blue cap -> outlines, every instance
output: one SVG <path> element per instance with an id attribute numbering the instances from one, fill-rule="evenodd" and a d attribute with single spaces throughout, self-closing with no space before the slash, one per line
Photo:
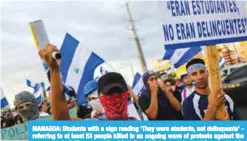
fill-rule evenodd
<path id="1" fill-rule="evenodd" d="M 92 92 L 96 90 L 97 90 L 98 86 L 98 82 L 95 80 L 91 80 L 93 81 L 88 82 L 84 88 L 85 97 L 86 97 Z"/>

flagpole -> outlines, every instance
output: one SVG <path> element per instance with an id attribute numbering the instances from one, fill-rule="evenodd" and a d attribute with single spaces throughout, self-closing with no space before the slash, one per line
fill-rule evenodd
<path id="1" fill-rule="evenodd" d="M 147 72 L 147 68 L 145 60 L 142 49 L 140 43 L 136 30 L 132 17 L 129 6 L 129 4 L 130 3 L 126 2 L 126 7 L 129 19 L 129 22 L 131 26 L 131 28 L 135 42 L 136 42 L 136 48 L 138 53 L 138 57 L 140 62 L 141 68 L 143 73 Z"/>

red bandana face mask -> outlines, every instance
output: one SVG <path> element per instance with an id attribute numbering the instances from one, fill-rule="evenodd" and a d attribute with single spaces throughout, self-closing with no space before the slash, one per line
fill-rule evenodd
<path id="1" fill-rule="evenodd" d="M 100 97 L 100 101 L 104 109 L 106 115 L 109 120 L 128 120 L 128 114 L 127 110 L 128 108 L 128 98 L 129 94 L 127 90 L 126 92 L 120 94 L 102 95 Z"/>

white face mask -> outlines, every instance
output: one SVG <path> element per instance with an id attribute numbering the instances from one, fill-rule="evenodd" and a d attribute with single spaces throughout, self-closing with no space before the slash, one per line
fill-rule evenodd
<path id="1" fill-rule="evenodd" d="M 93 110 L 97 111 L 98 110 L 102 110 L 103 108 L 99 99 L 93 99 L 95 100 L 91 100 L 89 103 L 93 109 Z"/>
<path id="2" fill-rule="evenodd" d="M 89 102 L 89 103 L 93 109 L 93 110 L 97 111 L 98 110 L 102 110 L 103 108 L 99 99 L 100 98 L 92 100 Z M 96 90 L 94 91 L 88 96 L 93 97 L 98 97 L 98 94 Z"/>

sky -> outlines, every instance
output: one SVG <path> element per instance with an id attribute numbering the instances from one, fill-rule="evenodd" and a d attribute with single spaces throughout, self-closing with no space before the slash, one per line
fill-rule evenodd
<path id="1" fill-rule="evenodd" d="M 24 90 L 30 90 L 26 85 L 25 81 L 27 78 L 35 82 L 47 82 L 47 78 L 43 69 L 42 62 L 34 45 L 31 34 L 28 27 L 28 23 L 37 20 L 43 20 L 51 43 L 60 48 L 63 40 L 66 33 L 69 33 L 80 41 L 87 48 L 95 52 L 111 65 L 115 71 L 121 72 L 130 85 L 134 77 L 131 70 L 131 64 L 134 72 L 140 72 L 140 66 L 137 59 L 137 52 L 128 21 L 127 10 L 126 12 L 125 1 L 115 1 L 111 0 L 103 1 L 32 1 L 20 1 L 2 0 L 1 3 L 1 86 L 12 107 L 14 95 Z M 161 21 L 158 2 L 144 1 L 145 2 L 135 1 L 131 1 L 129 4 L 136 26 L 145 58 L 148 66 L 150 68 L 153 60 L 161 59 L 164 54 L 164 38 Z"/>

